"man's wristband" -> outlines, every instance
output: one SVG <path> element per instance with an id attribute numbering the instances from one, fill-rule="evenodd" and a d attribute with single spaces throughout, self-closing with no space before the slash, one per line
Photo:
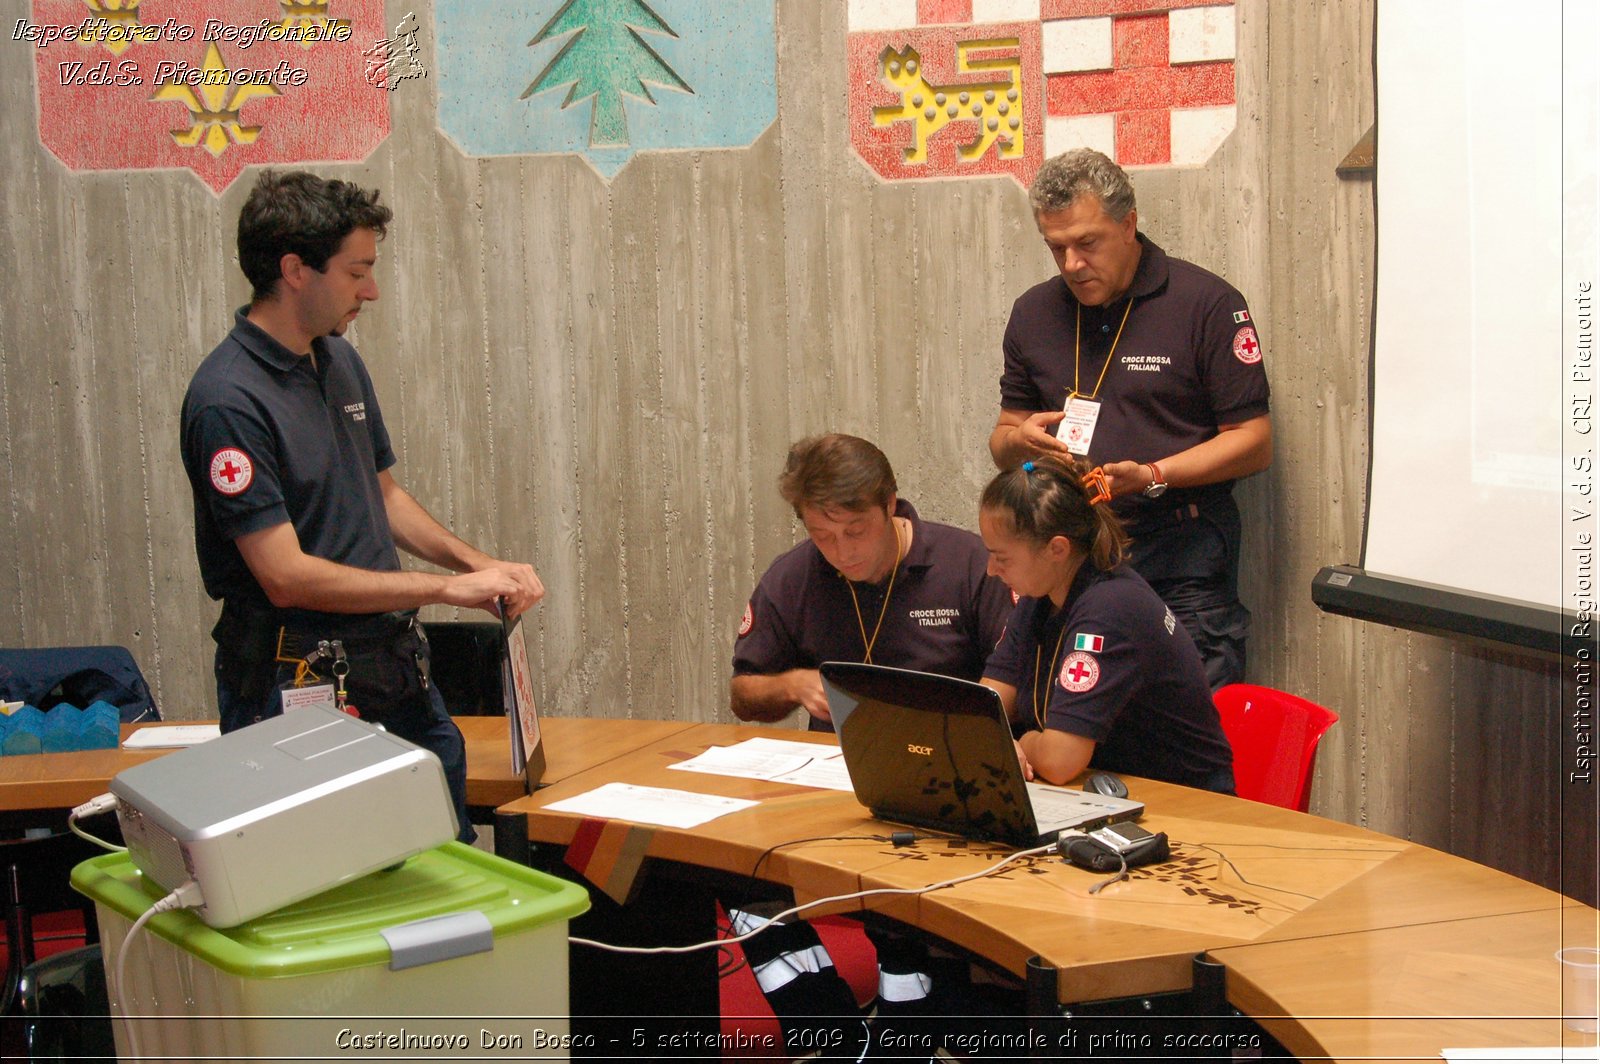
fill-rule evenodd
<path id="1" fill-rule="evenodd" d="M 1161 497 L 1168 490 L 1168 485 L 1163 479 L 1158 465 L 1154 462 L 1148 462 L 1144 464 L 1151 470 L 1151 483 L 1143 489 L 1143 495 L 1152 499 Z"/>

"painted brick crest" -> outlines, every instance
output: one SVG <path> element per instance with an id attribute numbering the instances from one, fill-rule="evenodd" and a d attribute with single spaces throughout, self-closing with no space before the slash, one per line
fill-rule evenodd
<path id="1" fill-rule="evenodd" d="M 859 156 L 880 176 L 892 180 L 1008 173 L 1026 185 L 1045 158 L 1072 147 L 1096 147 L 1127 167 L 1201 165 L 1223 143 L 1236 125 L 1234 8 L 1230 2 L 1199 0 L 848 0 L 848 63 L 851 141 Z"/>

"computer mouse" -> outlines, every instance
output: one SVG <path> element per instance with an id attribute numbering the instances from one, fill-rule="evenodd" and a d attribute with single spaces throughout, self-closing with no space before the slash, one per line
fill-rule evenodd
<path id="1" fill-rule="evenodd" d="M 1117 776 L 1108 772 L 1093 772 L 1086 779 L 1083 786 L 1083 790 L 1097 793 L 1118 798 L 1126 798 L 1128 794 L 1128 789 L 1122 780 Z"/>

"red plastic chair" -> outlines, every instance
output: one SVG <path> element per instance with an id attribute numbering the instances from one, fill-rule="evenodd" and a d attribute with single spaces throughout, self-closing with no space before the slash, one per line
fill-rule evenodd
<path id="1" fill-rule="evenodd" d="M 1339 719 L 1337 714 L 1309 700 L 1270 688 L 1247 684 L 1231 684 L 1215 692 L 1214 697 L 1223 728 L 1234 750 L 1234 770 L 1238 796 L 1303 812 L 1309 805 L 1309 787 L 1319 738 Z"/>

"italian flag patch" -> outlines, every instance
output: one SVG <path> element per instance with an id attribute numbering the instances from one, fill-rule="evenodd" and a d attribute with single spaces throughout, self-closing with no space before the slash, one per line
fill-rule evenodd
<path id="1" fill-rule="evenodd" d="M 1074 650 L 1100 653 L 1103 649 L 1103 637 L 1095 634 L 1080 633 L 1075 636 Z"/>

